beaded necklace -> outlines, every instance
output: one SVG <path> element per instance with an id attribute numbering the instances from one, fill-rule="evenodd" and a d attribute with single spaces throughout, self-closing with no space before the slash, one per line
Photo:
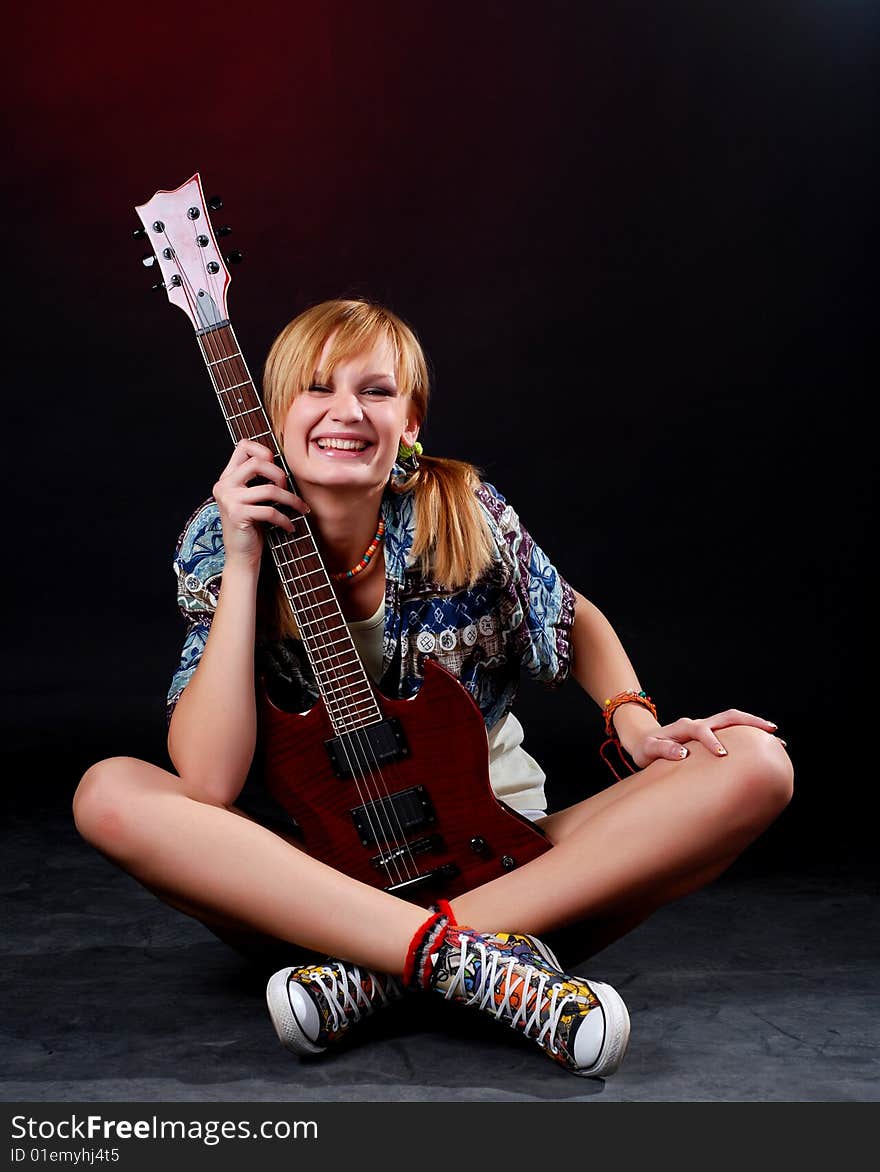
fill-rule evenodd
<path id="1" fill-rule="evenodd" d="M 330 575 L 331 580 L 338 581 L 353 578 L 367 567 L 375 554 L 384 537 L 386 527 L 384 520 L 380 519 L 376 533 L 359 562 L 349 570 L 334 573 Z"/>

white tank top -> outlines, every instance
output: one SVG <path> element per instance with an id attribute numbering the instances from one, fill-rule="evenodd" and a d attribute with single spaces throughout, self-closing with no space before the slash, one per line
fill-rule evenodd
<path id="1" fill-rule="evenodd" d="M 546 802 L 544 790 L 545 774 L 539 765 L 522 747 L 524 732 L 522 725 L 510 711 L 488 731 L 490 784 L 496 797 L 529 818 L 543 817 L 546 812 Z M 375 614 L 368 619 L 348 622 L 349 629 L 366 671 L 376 683 L 381 677 L 385 607 L 384 599 Z"/>

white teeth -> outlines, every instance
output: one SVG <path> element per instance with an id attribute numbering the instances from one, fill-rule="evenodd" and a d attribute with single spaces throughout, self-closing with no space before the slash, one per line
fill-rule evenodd
<path id="1" fill-rule="evenodd" d="M 366 441 L 352 440 L 346 440 L 331 438 L 324 438 L 316 441 L 319 447 L 323 449 L 331 448 L 333 449 L 363 451 L 367 446 Z"/>

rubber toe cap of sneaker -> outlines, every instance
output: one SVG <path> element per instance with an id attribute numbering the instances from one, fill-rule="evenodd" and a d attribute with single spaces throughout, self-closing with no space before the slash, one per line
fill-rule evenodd
<path id="1" fill-rule="evenodd" d="M 288 968 L 276 972 L 269 981 L 266 992 L 267 1003 L 272 1022 L 279 1039 L 285 1047 L 300 1055 L 320 1053 L 325 1047 L 317 1043 L 321 1028 L 320 1015 L 313 999 L 303 987 L 289 979 L 292 970 Z"/>
<path id="2" fill-rule="evenodd" d="M 597 1006 L 586 1015 L 578 1026 L 574 1041 L 574 1051 L 572 1056 L 575 1064 L 578 1069 L 586 1070 L 595 1066 L 601 1054 L 606 1032 L 605 1018 L 601 1008 Z"/>
<path id="3" fill-rule="evenodd" d="M 314 1043 L 318 1038 L 321 1027 L 320 1015 L 313 999 L 303 987 L 295 982 L 288 982 L 287 990 L 293 1014 L 301 1031 L 310 1042 Z"/>
<path id="4" fill-rule="evenodd" d="M 582 1020 L 574 1039 L 574 1050 L 573 1057 L 577 1073 L 589 1077 L 606 1077 L 616 1072 L 624 1058 L 628 1045 L 630 1033 L 630 1018 L 625 1004 L 619 993 L 612 986 L 591 980 L 590 985 L 599 1002 L 599 1007 L 593 1010 Z"/>

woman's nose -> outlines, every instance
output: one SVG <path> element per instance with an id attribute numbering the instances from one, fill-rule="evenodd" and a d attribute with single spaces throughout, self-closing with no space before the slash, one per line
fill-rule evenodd
<path id="1" fill-rule="evenodd" d="M 332 417 L 340 422 L 354 422 L 362 420 L 363 416 L 362 406 L 357 395 L 353 394 L 341 394 L 335 397 L 333 405 Z"/>

